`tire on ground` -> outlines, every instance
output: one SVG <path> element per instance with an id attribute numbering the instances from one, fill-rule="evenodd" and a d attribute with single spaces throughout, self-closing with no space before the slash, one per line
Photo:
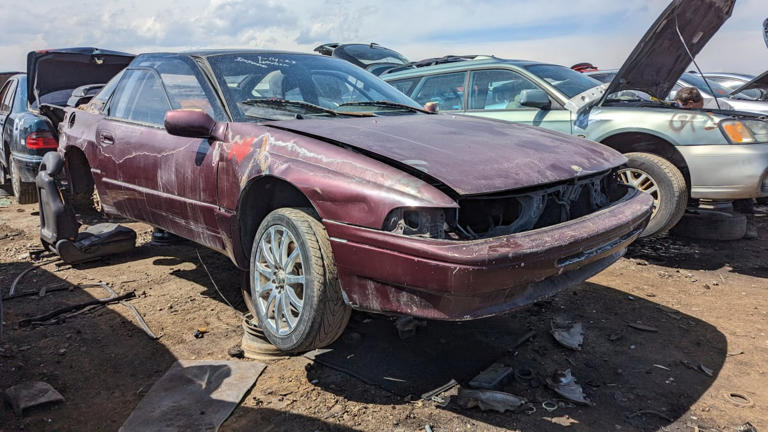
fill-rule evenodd
<path id="1" fill-rule="evenodd" d="M 742 239 L 745 236 L 747 228 L 747 218 L 744 214 L 733 212 L 704 209 L 694 209 L 686 212 L 684 216 L 676 226 L 671 230 L 671 234 L 691 238 L 705 240 L 718 240 L 722 241 Z"/>
<path id="2" fill-rule="evenodd" d="M 248 281 L 243 284 L 243 296 L 248 309 L 257 319 L 260 327 L 269 341 L 283 352 L 290 353 L 299 353 L 329 345 L 342 334 L 349 320 L 351 308 L 344 303 L 329 239 L 324 227 L 313 215 L 312 209 L 283 208 L 271 212 L 262 222 L 253 240 Z M 293 330 L 285 335 L 276 334 L 264 323 L 266 318 L 255 304 L 252 294 L 256 277 L 255 262 L 261 237 L 272 225 L 281 225 L 290 231 L 301 250 L 303 273 L 305 280 L 302 311 Z"/>
<path id="3" fill-rule="evenodd" d="M 17 164 L 14 160 L 11 160 L 10 169 L 11 181 L 14 195 L 18 204 L 29 204 L 37 202 L 38 198 L 36 186 L 34 183 L 30 183 L 22 182 L 20 176 Z"/>
<path id="4" fill-rule="evenodd" d="M 659 189 L 660 199 L 659 206 L 646 228 L 640 237 L 647 237 L 663 233 L 675 226 L 684 215 L 688 200 L 688 190 L 685 179 L 679 169 L 667 160 L 659 156 L 648 153 L 633 152 L 623 155 L 628 158 L 627 166 L 647 173 L 655 182 Z"/>

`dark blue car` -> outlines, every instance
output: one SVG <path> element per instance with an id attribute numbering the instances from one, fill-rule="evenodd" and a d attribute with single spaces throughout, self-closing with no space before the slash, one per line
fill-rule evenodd
<path id="1" fill-rule="evenodd" d="M 43 154 L 58 147 L 58 131 L 52 125 L 61 121 L 64 106 L 77 106 L 88 101 L 110 79 L 131 62 L 133 55 L 119 52 L 102 50 L 95 48 L 69 48 L 29 52 L 27 59 L 27 73 L 0 74 L 0 127 L 2 131 L 2 145 L 0 149 L 0 185 L 10 180 L 14 195 L 20 204 L 37 202 L 37 193 L 34 182 Z"/>

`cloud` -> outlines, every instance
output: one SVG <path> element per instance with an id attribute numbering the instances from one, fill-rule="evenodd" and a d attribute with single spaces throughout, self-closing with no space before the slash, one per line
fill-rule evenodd
<path id="1" fill-rule="evenodd" d="M 324 42 L 376 42 L 397 50 L 413 59 L 460 53 L 483 53 L 512 58 L 525 58 L 569 65 L 581 61 L 590 61 L 602 67 L 619 67 L 669 0 L 552 0 L 546 3 L 517 0 L 392 1 L 368 0 L 287 0 L 283 1 L 213 0 L 84 0 L 76 7 L 62 1 L 38 0 L 33 8 L 3 8 L 0 12 L 0 27 L 4 30 L 0 43 L 0 70 L 24 69 L 27 51 L 38 49 L 72 46 L 94 46 L 131 52 L 170 51 L 204 48 L 259 48 L 307 51 Z M 733 16 L 698 57 L 703 69 L 758 73 L 768 68 L 768 50 L 762 41 L 761 24 L 767 13 L 763 0 L 738 0 Z"/>

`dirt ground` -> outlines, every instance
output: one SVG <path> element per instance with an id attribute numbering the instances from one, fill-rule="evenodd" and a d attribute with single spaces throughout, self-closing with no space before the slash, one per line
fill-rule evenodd
<path id="1" fill-rule="evenodd" d="M 759 206 L 753 220 L 760 238 L 730 242 L 709 242 L 670 238 L 636 242 L 625 258 L 579 287 L 506 316 L 474 323 L 483 342 L 505 352 L 498 360 L 516 368 L 530 368 L 537 378 L 531 381 L 511 380 L 503 389 L 530 400 L 537 411 L 497 413 L 462 407 L 453 399 L 445 408 L 419 399 L 419 395 L 398 396 L 300 356 L 271 362 L 221 430 L 296 431 L 423 431 L 427 425 L 434 431 L 557 430 L 642 431 L 732 431 L 749 421 L 760 431 L 768 428 L 768 210 Z M 150 226 L 130 223 L 139 234 L 139 246 L 130 254 L 75 268 L 45 264 L 24 278 L 16 291 L 34 291 L 57 284 L 108 283 L 119 293 L 135 291 L 137 297 L 131 301 L 160 339 L 149 339 L 126 307 L 118 304 L 93 309 L 56 324 L 19 328 L 18 321 L 67 305 L 107 296 L 100 288 L 78 288 L 5 301 L 0 349 L 0 390 L 24 381 L 41 380 L 53 385 L 67 400 L 61 404 L 30 409 L 20 419 L 6 406 L 0 409 L 0 431 L 116 431 L 148 390 L 176 359 L 229 359 L 227 349 L 239 343 L 241 336 L 240 317 L 245 308 L 239 294 L 240 272 L 223 256 L 190 243 L 159 247 L 150 245 Z M 3 205 L 0 200 L 0 286 L 5 295 L 16 276 L 33 264 L 28 251 L 39 248 L 37 206 Z M 370 325 L 390 325 L 390 319 L 355 313 L 341 344 L 342 349 L 380 349 L 388 355 L 408 354 L 409 340 L 376 344 Z M 543 409 L 542 402 L 558 399 L 543 383 L 557 369 L 570 368 L 594 406 L 577 406 L 561 402 L 553 412 Z M 572 351 L 557 344 L 549 333 L 551 318 L 582 321 L 586 335 L 582 351 Z M 461 324 L 441 325 L 437 356 L 448 360 L 466 348 L 452 337 Z M 197 257 L 197 249 L 217 284 L 236 309 L 230 308 L 218 295 Z M 533 330 L 535 335 L 515 349 L 514 341 Z M 747 406 L 728 397 L 732 392 L 748 397 Z M 373 361 L 367 370 L 374 375 L 385 366 Z M 198 327 L 208 328 L 202 339 L 192 336 Z M 658 331 L 642 331 L 628 324 L 650 326 Z M 428 377 L 432 369 L 421 365 L 418 373 Z"/>

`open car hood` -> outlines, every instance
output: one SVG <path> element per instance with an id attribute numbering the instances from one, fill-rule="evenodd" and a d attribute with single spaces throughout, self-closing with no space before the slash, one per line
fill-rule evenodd
<path id="1" fill-rule="evenodd" d="M 475 195 L 524 188 L 563 181 L 604 171 L 625 163 L 626 159 L 619 153 L 603 145 L 534 127 L 498 121 L 461 116 L 413 114 L 362 118 L 289 120 L 263 123 L 264 125 L 290 131 L 356 149 L 378 160 L 412 173 L 422 172 L 444 184 L 460 195 Z"/>
<path id="2" fill-rule="evenodd" d="M 738 94 L 744 91 L 754 89 L 759 89 L 763 95 L 763 101 L 768 95 L 768 70 L 730 93 L 729 96 L 733 96 Z"/>
<path id="3" fill-rule="evenodd" d="M 72 90 L 85 84 L 105 84 L 115 75 L 127 66 L 133 60 L 134 55 L 121 52 L 89 48 L 71 48 L 35 51 L 28 53 L 27 60 L 27 70 L 28 76 L 27 85 L 28 102 L 30 106 L 38 105 L 39 97 L 61 90 Z"/>
<path id="4" fill-rule="evenodd" d="M 316 47 L 314 51 L 324 55 L 335 57 L 345 60 L 376 75 L 380 75 L 390 69 L 408 64 L 409 60 L 401 54 L 393 50 L 386 48 L 375 43 L 365 44 L 359 44 L 355 43 L 351 44 L 329 43 Z"/>
<path id="5" fill-rule="evenodd" d="M 678 79 L 687 68 L 692 60 L 686 49 L 686 45 L 694 58 L 731 15 L 736 0 L 673 0 L 653 24 L 632 52 L 606 90 L 601 103 L 611 94 L 625 90 L 638 90 L 663 100 L 669 93 Z M 680 34 L 685 41 L 685 45 L 681 42 Z"/>

